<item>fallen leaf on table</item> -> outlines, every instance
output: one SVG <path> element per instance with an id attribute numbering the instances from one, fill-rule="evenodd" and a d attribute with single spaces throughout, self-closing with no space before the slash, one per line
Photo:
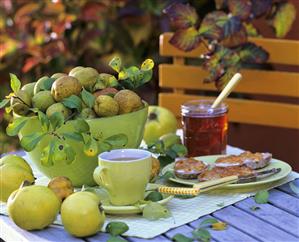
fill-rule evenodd
<path id="1" fill-rule="evenodd" d="M 176 234 L 172 239 L 172 241 L 179 242 L 192 242 L 193 240 L 194 239 L 189 238 L 182 234 Z"/>
<path id="2" fill-rule="evenodd" d="M 260 191 L 255 194 L 255 198 L 254 198 L 256 203 L 260 204 L 264 204 L 268 202 L 269 194 L 269 192 L 265 190 L 261 191 Z"/>
<path id="3" fill-rule="evenodd" d="M 219 230 L 217 231 L 225 230 L 227 227 L 227 223 L 223 222 L 216 222 L 218 223 L 213 223 L 211 226 L 213 230 Z"/>
<path id="4" fill-rule="evenodd" d="M 293 192 L 297 195 L 299 195 L 299 187 L 295 185 L 296 184 L 292 182 L 290 183 L 289 184 L 290 188 L 292 191 Z"/>
<path id="5" fill-rule="evenodd" d="M 261 208 L 257 206 L 253 206 L 249 208 L 253 211 L 259 210 Z"/>
<path id="6" fill-rule="evenodd" d="M 212 218 L 208 218 L 204 220 L 200 223 L 200 226 L 205 225 L 211 225 L 220 221 L 216 220 L 218 219 Z"/>
<path id="7" fill-rule="evenodd" d="M 198 228 L 200 229 L 197 229 L 192 232 L 193 238 L 198 240 L 201 241 L 206 242 L 210 241 L 211 237 L 211 235 L 208 230 L 207 230 L 203 228 Z"/>

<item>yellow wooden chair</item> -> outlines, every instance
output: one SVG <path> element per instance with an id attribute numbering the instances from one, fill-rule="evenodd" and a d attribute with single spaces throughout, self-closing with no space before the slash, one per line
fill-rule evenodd
<path id="1" fill-rule="evenodd" d="M 299 129 L 299 107 L 298 103 L 299 93 L 299 73 L 295 72 L 249 69 L 242 69 L 240 73 L 244 76 L 234 92 L 246 95 L 251 95 L 249 99 L 241 98 L 228 98 L 226 102 L 229 106 L 229 121 L 239 123 L 264 125 L 269 126 L 286 128 Z M 207 72 L 198 66 L 185 65 L 186 58 L 197 58 L 206 51 L 202 45 L 190 52 L 184 52 L 177 49 L 168 42 L 173 33 L 165 33 L 160 36 L 160 55 L 173 58 L 173 64 L 160 64 L 159 69 L 159 85 L 162 90 L 159 94 L 159 105 L 167 108 L 174 112 L 180 121 L 180 105 L 186 101 L 195 99 L 208 98 L 197 95 L 186 94 L 191 91 L 199 90 L 204 91 L 217 91 L 214 84 L 204 84 L 202 80 L 207 76 Z M 251 38 L 252 41 L 266 49 L 270 53 L 269 63 L 299 66 L 299 41 L 291 40 L 256 38 Z M 281 101 L 275 101 L 255 100 L 260 95 L 266 96 L 287 97 L 291 99 L 291 102 Z M 170 92 L 162 91 L 169 88 Z"/>

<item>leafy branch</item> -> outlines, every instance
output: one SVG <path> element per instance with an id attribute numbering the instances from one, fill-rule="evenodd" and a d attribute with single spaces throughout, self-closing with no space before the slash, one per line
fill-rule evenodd
<path id="1" fill-rule="evenodd" d="M 261 36 L 252 23 L 254 19 L 265 16 L 275 31 L 277 37 L 282 38 L 288 33 L 296 17 L 296 10 L 293 4 L 283 0 L 275 1 L 270 0 L 266 1 L 252 0 L 237 0 L 217 1 L 215 3 L 217 10 L 209 13 L 201 19 L 194 8 L 187 4 L 175 3 L 162 10 L 168 16 L 176 31 L 169 42 L 176 47 L 184 51 L 191 51 L 201 44 L 207 48 L 207 52 L 201 57 L 203 60 L 203 68 L 207 70 L 210 74 L 203 81 L 209 83 L 213 81 L 218 88 L 222 88 L 241 67 L 245 63 L 263 63 L 268 60 L 269 55 L 267 51 L 253 43 L 248 41 L 248 36 Z"/>

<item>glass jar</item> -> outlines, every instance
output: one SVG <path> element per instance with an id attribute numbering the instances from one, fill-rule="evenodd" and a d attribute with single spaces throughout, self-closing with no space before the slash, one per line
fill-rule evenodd
<path id="1" fill-rule="evenodd" d="M 194 100 L 184 103 L 181 107 L 182 120 L 183 130 L 183 144 L 187 147 L 188 151 L 188 156 L 191 157 L 207 155 L 225 154 L 226 152 L 227 139 L 228 121 L 227 116 L 228 108 L 226 104 L 222 103 L 216 108 L 212 108 L 213 100 Z"/>

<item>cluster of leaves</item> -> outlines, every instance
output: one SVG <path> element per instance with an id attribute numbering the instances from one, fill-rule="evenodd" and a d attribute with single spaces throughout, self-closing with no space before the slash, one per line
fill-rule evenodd
<path id="1" fill-rule="evenodd" d="M 104 63 L 113 55 L 118 54 L 125 58 L 128 65 L 137 63 L 151 52 L 156 52 L 149 41 L 153 37 L 158 37 L 160 26 L 160 14 L 169 1 L 152 1 L 148 0 L 138 1 L 123 0 L 101 1 L 86 0 L 78 1 L 56 0 L 32 1 L 22 0 L 18 1 L 12 0 L 0 1 L 0 34 L 1 59 L 0 70 L 13 66 L 19 65 L 24 73 L 31 72 L 35 74 L 46 73 L 46 70 L 54 71 L 62 66 L 68 67 L 77 64 L 83 64 L 87 66 L 100 65 L 99 59 Z"/>
<path id="2" fill-rule="evenodd" d="M 41 125 L 41 131 L 22 136 L 20 142 L 25 151 L 29 152 L 35 149 L 42 139 L 47 136 L 50 142 L 43 150 L 41 156 L 41 163 L 45 166 L 52 166 L 56 162 L 65 162 L 67 165 L 73 162 L 76 156 L 76 152 L 69 143 L 70 140 L 83 143 L 84 146 L 83 151 L 88 156 L 95 156 L 101 152 L 110 150 L 113 148 L 120 148 L 126 145 L 128 141 L 126 134 L 117 134 L 104 139 L 101 137 L 95 137 L 91 134 L 89 124 L 84 119 L 78 118 L 75 120 L 66 120 L 61 112 L 55 112 L 49 117 L 44 113 L 34 108 L 29 109 L 34 113 L 35 113 Z M 17 117 L 7 126 L 6 131 L 7 135 L 12 136 L 18 135 L 22 130 L 28 121 L 32 119 L 32 117 Z M 66 107 L 74 110 L 80 112 L 82 108 L 82 101 L 78 96 L 73 95 L 64 99 L 62 102 Z M 4 107 L 9 101 L 9 97 L 14 95 L 21 89 L 21 82 L 13 73 L 11 76 L 11 87 L 13 92 L 5 99 L 0 104 L 0 108 Z M 83 101 L 87 106 L 92 107 L 94 104 L 94 96 L 85 90 L 83 88 L 81 95 Z M 72 129 L 67 129 L 69 132 L 61 131 L 62 126 L 68 125 L 68 122 L 71 122 Z M 11 113 L 11 107 L 7 107 L 6 111 Z"/>
<path id="3" fill-rule="evenodd" d="M 182 234 L 176 234 L 172 239 L 173 241 L 178 242 L 191 242 L 195 240 L 197 241 L 208 242 L 211 240 L 211 235 L 209 231 L 208 232 L 208 228 L 210 228 L 214 230 L 218 230 L 219 231 L 224 230 L 227 228 L 227 224 L 218 220 L 214 218 L 207 218 L 200 223 L 199 227 L 192 231 L 192 238 L 190 238 Z"/>
<path id="4" fill-rule="evenodd" d="M 105 231 L 111 235 L 107 242 L 120 242 L 127 241 L 119 237 L 120 236 L 129 230 L 129 228 L 127 224 L 123 222 L 115 221 L 111 222 L 106 225 Z"/>
<path id="5" fill-rule="evenodd" d="M 216 10 L 206 14 L 201 20 L 194 7 L 186 4 L 176 3 L 171 5 L 164 9 L 164 13 L 166 13 L 170 19 L 176 30 L 170 41 L 171 44 L 180 49 L 186 51 L 191 51 L 201 44 L 205 46 L 208 51 L 200 58 L 203 58 L 203 68 L 209 71 L 209 76 L 203 81 L 208 82 L 214 82 L 219 89 L 230 80 L 234 73 L 238 71 L 244 63 L 264 63 L 268 58 L 269 54 L 262 48 L 253 43 L 248 41 L 248 36 L 259 36 L 258 30 L 253 26 L 252 21 L 263 16 L 267 18 L 268 21 L 274 29 L 277 37 L 284 37 L 289 31 L 296 16 L 296 10 L 293 4 L 283 0 L 267 0 L 263 1 L 255 0 L 215 0 Z"/>
<path id="6" fill-rule="evenodd" d="M 184 145 L 179 143 L 175 143 L 168 145 L 162 140 L 160 139 L 161 140 L 157 140 L 155 143 L 151 144 L 148 145 L 148 150 L 153 153 L 158 154 L 159 154 L 158 159 L 160 162 L 161 167 L 163 167 L 173 162 L 174 162 L 177 157 L 184 157 L 187 153 L 187 149 Z M 180 139 L 178 135 L 178 139 Z"/>
<path id="7" fill-rule="evenodd" d="M 121 88 L 126 89 L 136 89 L 141 86 L 150 81 L 152 77 L 153 72 L 152 70 L 154 66 L 154 63 L 152 59 L 147 59 L 142 63 L 140 69 L 136 66 L 131 66 L 128 68 L 123 67 L 121 61 L 120 57 L 115 57 L 110 61 L 109 66 L 113 68 L 112 69 L 118 73 L 118 82 L 114 76 L 107 74 L 102 78 L 107 80 L 108 81 L 107 79 L 110 79 L 109 82 L 114 82 L 119 84 Z"/>

